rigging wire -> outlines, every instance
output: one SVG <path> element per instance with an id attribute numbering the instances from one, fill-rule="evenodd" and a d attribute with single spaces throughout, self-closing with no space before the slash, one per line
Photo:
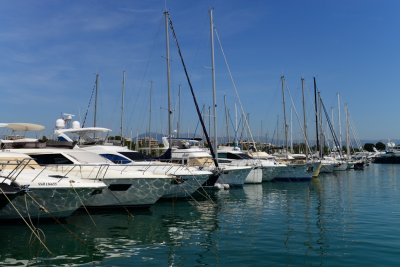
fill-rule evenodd
<path id="1" fill-rule="evenodd" d="M 133 116 L 139 113 L 135 110 L 145 110 L 140 107 L 138 103 L 144 103 L 146 102 L 141 100 L 143 95 L 145 84 L 146 76 L 147 78 L 149 73 L 152 66 L 152 59 L 154 56 L 155 48 L 158 38 L 157 38 L 160 34 L 162 27 L 163 21 L 161 18 L 159 21 L 157 30 L 153 36 L 151 46 L 150 44 L 149 54 L 143 68 L 143 73 L 136 91 L 133 87 L 131 90 L 137 92 L 134 94 L 129 94 L 129 97 L 127 99 L 127 103 L 133 103 L 129 105 L 131 108 L 129 114 L 126 118 L 126 125 L 132 125 L 134 118 Z M 145 116 L 139 116 L 142 120 L 140 123 L 136 121 L 135 125 L 145 125 Z"/>
<path id="2" fill-rule="evenodd" d="M 178 51 L 181 61 L 187 80 L 193 98 L 197 113 L 199 118 L 208 144 L 210 144 L 210 151 L 212 155 L 214 162 L 215 166 L 218 167 L 218 162 L 216 159 L 216 155 L 214 150 L 211 144 L 211 142 L 203 120 L 201 117 L 200 111 L 194 92 L 188 73 L 185 63 L 183 59 L 183 55 L 182 55 L 178 41 L 175 31 L 173 27 L 172 21 L 170 17 L 168 17 L 170 26 Z"/>
<path id="3" fill-rule="evenodd" d="M 294 102 L 291 93 L 290 89 L 286 86 L 286 90 L 287 90 L 291 101 L 291 105 L 293 109 L 295 112 L 296 117 L 299 124 L 300 129 L 303 134 L 304 139 L 306 143 L 305 145 L 306 145 L 309 150 L 310 151 L 311 151 L 309 143 L 306 137 L 305 131 L 302 125 L 301 124 L 297 110 L 294 104 Z"/>
<path id="4" fill-rule="evenodd" d="M 216 35 L 222 54 L 228 71 L 234 90 L 239 103 L 241 108 L 242 114 L 245 114 L 243 106 L 238 93 L 236 84 L 233 78 L 233 76 L 226 57 L 225 53 L 223 49 L 222 44 L 220 40 L 219 35 L 215 27 L 215 31 Z M 255 149 L 257 150 L 256 147 L 254 139 L 248 122 L 247 118 L 244 118 L 245 126 L 246 126 L 251 138 L 251 140 Z"/>
<path id="5" fill-rule="evenodd" d="M 82 128 L 84 128 L 86 120 L 89 110 L 89 109 L 91 105 L 92 100 L 94 95 L 94 93 L 96 89 L 96 84 L 93 85 L 95 86 L 93 86 L 91 95 L 89 101 L 84 117 L 82 124 Z"/>

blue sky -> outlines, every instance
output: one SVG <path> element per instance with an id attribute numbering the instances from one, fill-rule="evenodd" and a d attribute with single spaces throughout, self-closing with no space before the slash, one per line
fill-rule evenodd
<path id="1" fill-rule="evenodd" d="M 306 83 L 307 115 L 310 119 L 308 127 L 313 132 L 312 80 L 315 76 L 326 107 L 333 110 L 337 121 L 337 92 L 341 95 L 342 103 L 348 103 L 352 124 L 361 139 L 377 139 L 400 138 L 397 107 L 399 98 L 400 42 L 398 31 L 400 27 L 400 2 L 392 0 L 376 1 L 369 0 L 335 1 L 251 1 L 239 0 L 169 1 L 159 0 L 137 1 L 126 0 L 80 1 L 54 1 L 48 0 L 26 1 L 0 1 L 0 88 L 2 95 L 0 107 L 1 122 L 31 122 L 46 125 L 46 135 L 52 133 L 55 121 L 62 112 L 72 113 L 81 121 L 86 111 L 97 72 L 100 76 L 98 126 L 112 128 L 115 134 L 119 134 L 122 70 L 126 71 L 125 132 L 135 134 L 147 131 L 149 120 L 149 95 L 151 80 L 153 84 L 151 130 L 161 132 L 167 130 L 166 97 L 165 40 L 163 11 L 166 5 L 171 15 L 200 105 L 210 106 L 212 101 L 210 66 L 209 23 L 208 9 L 213 6 L 215 24 L 245 111 L 249 116 L 254 135 L 267 135 L 270 139 L 282 114 L 280 76 L 284 75 L 298 113 L 301 114 L 301 89 L 300 78 L 304 77 Z M 176 109 L 174 126 L 176 124 L 178 86 L 182 85 L 181 116 L 182 132 L 193 132 L 198 122 L 175 46 L 171 38 L 172 96 Z M 215 46 L 219 133 L 223 136 L 225 127 L 223 98 L 226 94 L 230 112 L 234 113 L 235 94 L 217 41 Z M 298 123 L 293 112 L 293 135 L 300 137 Z M 92 126 L 93 105 L 85 125 Z M 344 110 L 341 114 L 344 124 Z M 289 104 L 287 110 L 290 117 Z"/>

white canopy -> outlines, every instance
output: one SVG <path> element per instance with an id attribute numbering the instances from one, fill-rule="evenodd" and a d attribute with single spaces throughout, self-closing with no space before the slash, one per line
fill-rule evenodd
<path id="1" fill-rule="evenodd" d="M 37 124 L 27 123 L 0 123 L 0 127 L 7 128 L 8 128 L 14 131 L 41 131 L 45 129 L 45 126 Z"/>
<path id="2" fill-rule="evenodd" d="M 59 134 L 64 133 L 69 133 L 76 134 L 81 136 L 86 135 L 92 133 L 104 133 L 112 131 L 111 129 L 98 127 L 84 127 L 86 128 L 82 128 L 72 129 L 73 128 L 67 129 L 59 129 L 55 131 L 55 132 Z"/>

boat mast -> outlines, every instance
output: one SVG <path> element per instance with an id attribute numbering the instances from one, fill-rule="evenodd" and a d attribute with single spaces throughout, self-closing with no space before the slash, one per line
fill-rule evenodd
<path id="1" fill-rule="evenodd" d="M 334 109 L 335 108 L 331 107 L 331 121 L 333 129 L 335 129 L 334 116 Z M 335 146 L 335 144 L 333 138 L 332 139 L 332 150 Z M 327 145 L 330 146 L 330 144 Z"/>
<path id="2" fill-rule="evenodd" d="M 318 107 L 317 94 L 317 90 L 316 79 L 317 78 L 313 77 L 314 83 L 314 98 L 315 114 L 316 132 L 316 149 L 318 149 L 319 151 L 319 155 L 322 160 L 322 152 L 320 149 L 319 140 L 319 133 L 318 116 Z"/>
<path id="3" fill-rule="evenodd" d="M 208 106 L 208 113 L 207 118 L 208 116 L 208 121 L 209 131 L 211 128 L 211 106 Z M 210 147 L 212 144 L 211 142 Z"/>
<path id="4" fill-rule="evenodd" d="M 226 128 L 226 132 L 228 143 L 229 145 L 230 143 L 229 129 L 228 118 L 228 113 L 226 99 L 226 95 L 224 95 L 224 99 L 225 113 Z"/>
<path id="5" fill-rule="evenodd" d="M 218 148 L 217 137 L 217 121 L 216 106 L 217 108 L 216 99 L 216 93 L 215 74 L 215 70 L 214 49 L 214 35 L 213 14 L 213 9 L 209 9 L 210 19 L 210 31 L 211 51 L 211 63 L 212 81 L 213 101 L 213 120 L 214 128 L 213 132 L 214 138 L 214 146 L 216 152 Z M 217 159 L 218 161 L 218 156 Z"/>
<path id="6" fill-rule="evenodd" d="M 346 103 L 345 104 L 344 106 L 346 118 L 346 144 L 347 160 L 350 160 L 350 131 L 349 126 L 350 128 L 349 120 L 348 107 Z"/>
<path id="7" fill-rule="evenodd" d="M 208 144 L 212 144 L 210 139 L 206 128 L 202 117 L 201 116 L 200 110 L 198 104 L 188 73 L 179 44 L 176 34 L 173 27 L 171 19 L 169 19 L 169 22 L 173 35 L 177 48 L 178 52 L 185 74 L 188 83 L 193 99 L 197 114 L 199 117 L 202 128 Z M 216 155 L 214 150 L 212 146 L 210 146 L 210 150 L 214 163 L 217 168 L 219 167 L 218 162 L 216 159 Z M 218 175 L 215 175 L 214 178 L 218 178 Z"/>
<path id="8" fill-rule="evenodd" d="M 149 151 L 149 155 L 151 155 L 151 126 L 152 108 L 152 93 L 153 81 L 150 81 L 149 99 L 149 117 L 148 134 L 148 141 Z"/>
<path id="9" fill-rule="evenodd" d="M 96 76 L 95 87 L 95 96 L 94 113 L 94 120 L 93 127 L 96 127 L 97 123 L 96 125 L 97 115 L 97 105 L 98 95 L 99 79 L 99 75 L 97 72 Z M 95 140 L 96 136 L 95 131 L 93 135 L 93 136 Z"/>
<path id="10" fill-rule="evenodd" d="M 181 111 L 181 84 L 179 84 L 178 93 L 178 113 L 177 130 L 177 138 L 181 137 L 180 136 L 180 127 Z"/>
<path id="11" fill-rule="evenodd" d="M 340 110 L 341 112 L 340 103 L 340 97 L 339 93 L 337 93 L 338 103 L 338 115 L 339 131 L 339 146 L 341 151 L 342 149 L 342 137 L 341 120 L 341 115 Z"/>
<path id="12" fill-rule="evenodd" d="M 305 148 L 306 160 L 308 160 L 308 144 L 307 129 L 306 118 L 305 105 L 304 88 L 304 78 L 301 78 L 302 96 L 303 114 L 303 122 L 304 132 L 305 144 Z"/>
<path id="13" fill-rule="evenodd" d="M 283 76 L 281 76 L 282 94 L 283 107 L 284 123 L 285 139 L 286 157 L 288 157 L 288 126 L 286 122 L 286 113 L 285 102 L 284 85 L 285 77 Z"/>
<path id="14" fill-rule="evenodd" d="M 171 126 L 172 120 L 171 116 L 172 116 L 171 104 L 170 81 L 170 60 L 169 41 L 169 36 L 168 27 L 169 15 L 168 10 L 164 12 L 165 19 L 165 23 L 166 51 L 166 55 L 167 75 L 167 79 L 168 99 L 168 136 L 169 148 L 171 148 L 171 132 L 172 128 Z"/>
<path id="15" fill-rule="evenodd" d="M 322 158 L 324 154 L 324 150 L 326 142 L 326 136 L 323 129 L 324 129 L 323 124 L 323 117 L 322 100 L 320 95 L 320 91 L 317 92 L 318 96 L 318 101 L 319 111 L 318 109 L 319 115 L 318 113 L 319 119 L 320 138 L 320 140 L 319 145 L 320 143 L 320 148 L 321 158 Z M 326 118 L 329 119 L 329 118 L 325 113 Z"/>
<path id="16" fill-rule="evenodd" d="M 124 102 L 125 84 L 125 71 L 123 71 L 122 88 L 122 93 L 121 110 L 121 115 L 120 130 L 121 146 L 124 146 L 123 131 L 123 122 L 124 106 Z"/>
<path id="17" fill-rule="evenodd" d="M 238 129 L 239 131 L 238 126 L 238 120 L 237 109 L 237 105 L 235 101 L 235 134 L 234 147 L 238 147 Z"/>
<path id="18" fill-rule="evenodd" d="M 293 117 L 292 115 L 293 111 L 293 107 L 291 105 L 290 110 L 290 149 L 291 153 L 295 153 L 293 151 L 293 135 L 292 131 L 293 127 L 292 125 L 293 121 Z"/>

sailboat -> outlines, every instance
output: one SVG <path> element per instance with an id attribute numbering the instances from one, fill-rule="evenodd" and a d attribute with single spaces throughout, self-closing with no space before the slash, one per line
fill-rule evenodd
<path id="1" fill-rule="evenodd" d="M 181 162 L 185 164 L 213 172 L 212 174 L 207 182 L 203 183 L 203 188 L 219 188 L 219 185 L 213 186 L 217 183 L 227 184 L 233 186 L 242 186 L 247 175 L 251 169 L 251 167 L 226 166 L 220 166 L 215 151 L 217 147 L 217 142 L 216 127 L 214 127 L 214 142 L 211 142 L 200 111 L 194 92 L 183 58 L 175 32 L 172 26 L 172 21 L 170 20 L 168 12 L 165 12 L 166 23 L 167 57 L 167 72 L 168 100 L 170 93 L 170 73 L 169 54 L 168 29 L 167 25 L 169 20 L 174 37 L 189 86 L 199 120 L 203 130 L 204 135 L 208 144 L 210 144 L 209 150 L 197 146 L 192 140 L 183 138 L 176 139 L 171 136 L 171 116 L 170 101 L 168 101 L 169 118 L 168 116 L 169 126 L 168 137 L 164 137 L 163 140 L 164 147 L 171 151 L 171 160 L 174 162 Z M 213 36 L 212 11 L 210 11 L 210 15 L 211 39 Z M 215 97 L 214 99 L 214 109 L 215 107 Z"/>
<path id="2" fill-rule="evenodd" d="M 288 127 L 286 119 L 285 89 L 285 77 L 281 75 L 282 104 L 283 104 L 284 127 L 285 139 L 285 144 L 283 153 L 283 157 L 277 158 L 278 162 L 285 164 L 287 168 L 283 168 L 277 175 L 273 180 L 280 181 L 309 181 L 313 177 L 318 176 L 321 165 L 321 162 L 312 162 L 308 163 L 301 161 L 300 162 L 290 155 L 289 151 L 288 142 Z"/>
<path id="3" fill-rule="evenodd" d="M 230 167 L 243 168 L 242 172 L 247 172 L 247 168 L 251 167 L 250 171 L 245 177 L 244 183 L 262 183 L 262 171 L 260 166 L 257 166 L 256 162 L 244 153 L 235 149 L 218 147 L 217 129 L 216 94 L 215 71 L 214 48 L 214 32 L 213 13 L 213 9 L 210 9 L 210 29 L 211 51 L 211 62 L 212 82 L 213 104 L 213 119 L 214 123 L 213 127 L 214 135 L 214 141 L 212 145 L 217 152 L 217 160 L 222 168 L 223 165 L 226 168 Z M 220 182 L 226 182 L 220 180 Z"/>
<path id="4" fill-rule="evenodd" d="M 322 141 L 319 144 L 320 158 L 324 165 L 321 171 L 326 172 L 331 170 L 325 167 L 333 165 L 333 171 L 344 171 L 348 169 L 347 166 L 348 166 L 347 162 L 343 159 L 342 151 L 340 145 L 341 140 L 338 139 L 327 111 L 320 95 L 320 92 L 317 93 L 316 86 L 316 82 L 314 77 L 314 92 L 315 98 L 316 120 L 316 129 L 320 129 L 322 130 L 322 112 L 324 113 L 326 120 L 336 148 L 336 153 L 333 153 L 332 156 L 323 155 L 324 145 Z M 318 145 L 319 135 L 317 130 L 317 147 Z M 317 113 L 317 106 L 319 107 L 319 111 Z"/>

